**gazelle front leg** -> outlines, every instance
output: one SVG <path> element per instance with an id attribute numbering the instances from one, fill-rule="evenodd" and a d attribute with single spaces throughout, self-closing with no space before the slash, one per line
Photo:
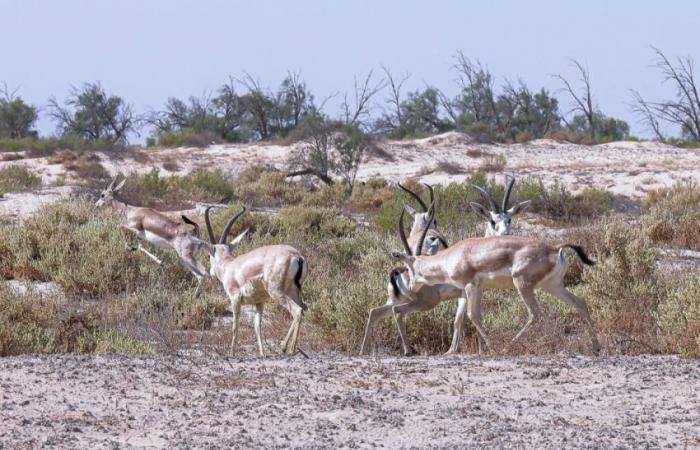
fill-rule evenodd
<path id="1" fill-rule="evenodd" d="M 264 304 L 260 303 L 255 305 L 256 310 L 254 318 L 254 327 L 260 356 L 264 356 L 264 352 L 262 332 L 262 321 Z"/>
<path id="2" fill-rule="evenodd" d="M 138 230 L 136 230 L 124 225 L 121 225 L 120 229 L 125 240 L 125 244 L 128 249 L 133 251 L 137 250 L 142 252 L 158 264 L 162 266 L 162 261 L 153 254 L 146 250 L 140 242 L 138 242 L 135 248 L 129 245 L 128 241 L 128 237 L 130 233 L 138 234 Z"/>
<path id="3" fill-rule="evenodd" d="M 240 293 L 236 293 L 230 296 L 233 316 L 232 325 L 232 336 L 230 348 L 230 354 L 233 355 L 236 346 L 238 322 L 239 321 L 241 304 L 241 297 Z"/>
<path id="4" fill-rule="evenodd" d="M 480 303 L 482 291 L 475 284 L 469 284 L 464 291 L 467 292 L 468 308 L 467 312 L 468 316 L 477 330 L 478 348 L 479 354 L 482 354 L 484 350 L 484 346 L 490 350 L 491 346 L 487 333 L 483 325 L 482 320 Z"/>
<path id="5" fill-rule="evenodd" d="M 451 354 L 456 353 L 460 341 L 463 334 L 464 320 L 464 314 L 466 310 L 467 304 L 466 291 L 458 300 L 458 305 L 454 321 L 454 327 L 453 336 L 452 340 L 451 345 L 446 354 Z"/>

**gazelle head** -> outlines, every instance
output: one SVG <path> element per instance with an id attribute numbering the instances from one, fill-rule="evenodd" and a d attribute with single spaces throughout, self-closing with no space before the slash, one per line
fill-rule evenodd
<path id="1" fill-rule="evenodd" d="M 489 193 L 485 189 L 473 184 L 470 185 L 477 190 L 489 203 L 491 209 L 487 209 L 477 202 L 470 202 L 471 208 L 478 214 L 487 219 L 487 227 L 485 235 L 489 236 L 510 235 L 512 231 L 512 217 L 520 212 L 530 201 L 523 201 L 508 209 L 508 204 L 512 189 L 515 182 L 515 178 L 511 178 L 505 192 L 502 204 L 500 207 Z"/>
<path id="2" fill-rule="evenodd" d="M 245 206 L 229 220 L 222 233 L 218 241 L 215 238 L 209 216 L 209 211 L 214 206 L 208 206 L 205 210 L 205 221 L 210 243 L 202 241 L 204 247 L 210 255 L 210 275 L 215 276 L 216 268 L 223 261 L 229 257 L 233 256 L 233 251 L 249 231 L 249 229 L 245 230 L 237 236 L 231 242 L 226 242 L 231 229 L 236 220 L 242 216 L 246 211 Z"/>
<path id="3" fill-rule="evenodd" d="M 408 272 L 408 276 L 410 288 L 413 291 L 415 287 L 421 284 L 416 278 L 416 273 L 414 269 L 414 265 L 416 258 L 421 256 L 424 243 L 429 229 L 425 228 L 422 232 L 418 241 L 416 244 L 415 249 L 411 249 L 406 236 L 403 222 L 405 211 L 402 210 L 398 224 L 398 232 L 402 243 L 404 247 L 404 252 L 395 252 L 391 255 L 403 262 Z M 434 204 L 431 204 L 427 220 L 434 220 Z M 439 246 L 440 244 L 438 239 L 432 236 L 428 238 L 437 241 L 429 243 L 430 248 L 434 245 Z"/>
<path id="4" fill-rule="evenodd" d="M 429 208 L 420 196 L 399 183 L 398 186 L 416 200 L 422 209 L 422 213 L 417 211 L 409 205 L 405 204 L 403 209 L 410 214 L 414 220 L 412 228 L 412 232 L 418 232 L 424 229 L 438 227 L 433 213 L 431 221 L 429 218 L 431 216 L 430 209 L 434 209 L 434 194 L 432 186 L 425 183 L 423 183 L 428 189 L 430 193 L 430 199 L 431 207 Z"/>
<path id="5" fill-rule="evenodd" d="M 100 197 L 94 205 L 98 207 L 106 206 L 110 206 L 115 199 L 118 191 L 122 189 L 127 179 L 122 180 L 119 184 L 115 186 L 118 177 L 115 177 L 105 188 L 100 194 Z"/>

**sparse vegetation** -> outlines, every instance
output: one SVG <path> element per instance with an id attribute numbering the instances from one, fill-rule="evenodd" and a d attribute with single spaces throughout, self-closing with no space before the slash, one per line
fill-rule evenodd
<path id="1" fill-rule="evenodd" d="M 64 296 L 43 297 L 36 293 L 20 294 L 5 286 L 0 289 L 0 354 L 71 351 L 136 353 L 173 352 L 194 346 L 226 346 L 228 330 L 210 330 L 216 318 L 224 314 L 228 304 L 217 286 L 207 282 L 203 299 L 191 299 L 195 280 L 178 264 L 175 254 L 154 249 L 165 265 L 156 265 L 139 252 L 129 251 L 117 226 L 118 216 L 110 210 L 96 210 L 88 200 L 47 205 L 21 225 L 0 225 L 0 277 L 6 279 L 56 282 Z M 242 206 L 284 206 L 277 214 L 249 212 L 234 226 L 233 234 L 251 229 L 239 249 L 240 253 L 265 244 L 290 243 L 309 257 L 309 272 L 304 289 L 304 300 L 309 306 L 302 345 L 314 348 L 357 351 L 369 309 L 386 301 L 387 275 L 395 263 L 389 253 L 400 246 L 395 236 L 396 221 L 403 204 L 414 201 L 379 177 L 358 184 L 350 197 L 342 184 L 310 188 L 290 180 L 278 171 L 253 166 L 234 179 L 219 171 L 200 171 L 184 176 L 163 177 L 155 170 L 145 175 L 131 175 L 123 190 L 128 200 L 138 204 L 161 206 L 160 202 L 191 204 L 192 200 L 233 202 L 228 208 L 213 212 L 214 232 L 220 232 L 229 217 Z M 510 201 L 533 200 L 529 212 L 575 227 L 567 231 L 565 241 L 582 244 L 598 264 L 584 270 L 573 258 L 568 284 L 588 302 L 609 353 L 676 352 L 688 357 L 698 357 L 696 274 L 671 278 L 658 271 L 654 243 L 694 249 L 699 197 L 696 185 L 682 183 L 669 190 L 651 192 L 644 206 L 641 229 L 610 216 L 610 193 L 590 188 L 574 195 L 561 185 L 546 186 L 537 179 L 519 179 Z M 502 197 L 504 188 L 479 171 L 464 182 L 434 187 L 439 204 L 437 220 L 449 242 L 482 234 L 481 219 L 471 212 L 469 201 L 483 201 L 470 182 L 486 187 L 497 198 Z M 539 338 L 509 347 L 512 353 L 587 349 L 576 313 L 561 302 L 542 294 L 543 319 L 533 332 Z M 455 302 L 448 302 L 431 312 L 412 315 L 408 322 L 410 338 L 418 350 L 431 353 L 447 350 L 451 336 Z M 524 322 L 525 310 L 513 292 L 488 291 L 485 298 L 485 321 L 497 346 L 504 346 Z M 399 350 L 394 324 L 387 320 L 378 327 L 377 345 Z M 267 313 L 273 321 L 286 321 L 286 312 L 272 306 Z M 368 225 L 362 226 L 344 214 L 361 212 Z M 54 156 L 63 163 L 74 162 L 74 154 L 62 152 Z M 407 187 L 426 196 L 422 185 L 406 179 Z M 680 221 L 685 225 L 668 231 L 659 224 Z M 474 349 L 473 339 L 466 339 L 464 346 Z M 269 340 L 282 338 L 273 332 Z"/>
<path id="2" fill-rule="evenodd" d="M 6 193 L 24 191 L 34 189 L 41 185 L 41 178 L 25 166 L 17 164 L 13 164 L 0 168 L 0 197 Z"/>

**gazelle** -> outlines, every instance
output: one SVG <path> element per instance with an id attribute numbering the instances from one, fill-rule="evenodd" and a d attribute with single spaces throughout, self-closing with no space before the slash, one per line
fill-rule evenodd
<path id="1" fill-rule="evenodd" d="M 418 212 L 409 205 L 404 204 L 404 210 L 410 214 L 413 219 L 413 224 L 408 238 L 410 245 L 415 245 L 424 229 L 428 228 L 427 241 L 425 241 L 423 251 L 427 254 L 433 254 L 442 248 L 447 248 L 448 244 L 445 238 L 437 229 L 437 222 L 433 215 L 433 220 L 427 220 L 431 215 L 430 209 L 435 208 L 434 192 L 431 185 L 424 183 L 429 191 L 431 208 L 429 208 L 420 196 L 409 189 L 398 183 L 398 186 L 416 200 L 422 209 L 422 212 Z"/>
<path id="2" fill-rule="evenodd" d="M 470 184 L 474 188 L 489 202 L 490 209 L 486 209 L 480 204 L 476 202 L 470 202 L 470 206 L 475 212 L 483 217 L 487 220 L 485 236 L 511 235 L 511 229 L 512 217 L 519 213 L 525 207 L 530 203 L 530 200 L 520 202 L 508 210 L 509 199 L 515 182 L 515 178 L 511 178 L 504 194 L 501 208 L 496 202 L 490 194 L 484 189 L 474 184 Z"/>
<path id="3" fill-rule="evenodd" d="M 566 289 L 563 282 L 568 266 L 563 250 L 567 248 L 573 249 L 584 264 L 593 265 L 581 247 L 569 244 L 554 246 L 538 239 L 513 236 L 500 236 L 465 239 L 434 255 L 421 255 L 421 249 L 426 233 L 422 234 L 413 253 L 407 242 L 404 231 L 400 227 L 399 231 L 406 253 L 397 252 L 392 255 L 401 260 L 407 270 L 396 273 L 394 279 L 400 292 L 410 298 L 424 286 L 448 286 L 461 291 L 457 316 L 464 315 L 464 307 L 468 306 L 467 314 L 488 347 L 491 347 L 481 320 L 479 303 L 483 289 L 516 289 L 524 302 L 528 313 L 528 319 L 525 325 L 514 337 L 514 341 L 525 333 L 539 317 L 539 307 L 534 293 L 535 289 L 543 290 L 576 308 L 590 336 L 593 351 L 598 352 L 600 348 L 588 307 L 584 301 Z M 393 313 L 407 313 L 417 310 L 422 306 L 420 298 L 416 295 L 411 303 L 393 306 Z M 463 321 L 455 319 L 455 324 L 463 328 Z"/>
<path id="4" fill-rule="evenodd" d="M 118 194 L 126 182 L 126 178 L 115 186 L 117 179 L 116 177 L 101 193 L 96 203 L 96 207 L 110 206 L 120 212 L 123 217 L 120 229 L 124 232 L 134 233 L 140 240 L 145 241 L 164 249 L 173 249 L 178 254 L 180 261 L 184 267 L 194 274 L 198 281 L 194 296 L 199 296 L 202 286 L 202 281 L 207 275 L 207 270 L 196 258 L 199 247 L 199 226 L 184 215 L 181 216 L 184 223 L 175 221 L 162 213 L 151 208 L 139 207 L 127 204 Z M 140 241 L 133 250 L 138 250 L 144 253 L 158 264 L 162 264 L 161 260 L 145 249 Z"/>
<path id="5" fill-rule="evenodd" d="M 430 310 L 444 301 L 461 297 L 462 291 L 448 285 L 424 286 L 414 293 L 412 297 L 404 296 L 398 288 L 396 278 L 407 270 L 403 268 L 397 268 L 390 272 L 388 290 L 389 299 L 385 306 L 373 308 L 370 312 L 360 353 L 364 353 L 368 344 L 371 332 L 376 322 L 392 314 L 391 305 L 412 302 L 418 307 L 413 312 Z M 511 218 L 530 202 L 522 202 L 510 209 L 506 208 L 516 179 L 512 178 L 507 186 L 503 200 L 503 208 L 499 208 L 492 196 L 482 188 L 472 184 L 491 205 L 490 211 L 477 202 L 470 202 L 471 208 L 487 219 L 486 236 L 511 234 Z M 467 299 L 460 299 L 455 319 L 453 335 L 448 354 L 456 352 L 462 337 L 464 311 Z M 428 208 L 419 196 L 399 184 L 401 188 L 417 200 L 423 208 L 424 213 L 411 213 L 411 208 L 405 208 L 412 216 L 420 218 L 420 224 L 433 223 L 428 221 L 430 214 L 429 210 L 434 207 L 434 198 L 432 188 L 428 185 L 431 195 L 431 208 Z M 422 254 L 431 255 L 447 247 L 447 243 L 443 239 L 442 244 L 430 236 L 430 230 L 422 249 Z M 411 354 L 406 340 L 405 314 L 397 314 L 396 319 L 405 355 Z M 407 240 L 409 248 L 414 248 L 424 227 L 417 227 L 416 219 Z M 484 343 L 478 334 L 478 351 L 483 353 Z M 399 222 L 399 226 L 403 231 L 403 212 Z M 474 313 L 480 317 L 480 310 Z"/>
<path id="6" fill-rule="evenodd" d="M 424 183 L 430 193 L 431 208 L 427 206 L 421 197 L 399 183 L 398 186 L 416 200 L 422 208 L 422 212 L 418 212 L 409 205 L 404 205 L 402 212 L 402 221 L 404 211 L 409 213 L 415 219 L 408 238 L 409 244 L 415 246 L 423 231 L 427 229 L 427 238 L 423 248 L 424 254 L 433 254 L 442 249 L 449 247 L 446 240 L 436 227 L 436 222 L 435 218 L 429 220 L 435 207 L 434 200 L 434 192 L 432 186 Z M 369 342 L 369 336 L 374 325 L 377 321 L 391 314 L 391 305 L 403 303 L 411 300 L 402 296 L 391 276 L 387 288 L 388 299 L 384 306 L 373 308 L 370 312 L 360 353 L 364 353 Z M 405 317 L 404 313 L 395 316 L 405 355 L 411 354 L 408 345 L 404 338 L 406 334 Z M 429 287 L 423 295 L 434 297 L 438 288 Z"/>
<path id="7" fill-rule="evenodd" d="M 247 233 L 247 229 L 240 234 L 229 243 L 226 242 L 231 228 L 237 219 L 245 212 L 245 207 L 231 218 L 224 229 L 218 241 L 215 239 L 209 216 L 211 205 L 205 209 L 205 220 L 210 243 L 200 241 L 210 256 L 210 274 L 220 281 L 230 300 L 233 314 L 231 354 L 235 349 L 241 304 L 255 304 L 254 327 L 260 356 L 264 356 L 262 329 L 262 317 L 264 304 L 268 297 L 280 303 L 293 317 L 292 323 L 286 336 L 282 342 L 282 351 L 292 354 L 296 352 L 298 337 L 304 306 L 301 298 L 302 284 L 307 271 L 307 262 L 298 250 L 288 245 L 272 245 L 260 247 L 239 256 L 234 256 L 233 251 Z"/>

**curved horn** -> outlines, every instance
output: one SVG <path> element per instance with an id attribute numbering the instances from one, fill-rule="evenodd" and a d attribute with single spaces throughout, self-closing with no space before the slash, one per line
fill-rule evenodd
<path id="1" fill-rule="evenodd" d="M 503 211 L 507 211 L 508 207 L 508 204 L 511 193 L 513 187 L 515 182 L 515 178 L 511 178 L 507 187 L 503 200 L 502 209 Z"/>
<path id="2" fill-rule="evenodd" d="M 478 186 L 474 184 L 470 184 L 471 186 L 479 191 L 483 197 L 489 201 L 492 210 L 495 212 L 499 213 L 500 211 L 499 207 L 498 206 L 495 201 L 488 192 L 479 186 Z"/>
<path id="3" fill-rule="evenodd" d="M 399 220 L 398 226 L 398 230 L 401 241 L 408 256 L 412 256 L 412 252 L 406 238 L 404 227 L 404 223 L 403 219 L 404 219 L 405 210 L 402 208 L 401 214 Z"/>
<path id="4" fill-rule="evenodd" d="M 432 186 L 426 183 L 423 183 L 428 189 L 430 193 L 430 203 L 433 204 L 435 203 L 434 196 L 434 192 Z"/>
<path id="5" fill-rule="evenodd" d="M 209 212 L 215 206 L 207 206 L 205 210 L 204 217 L 205 215 L 205 222 L 209 239 L 212 244 L 216 244 L 216 240 L 214 236 L 213 229 L 210 221 Z"/>
<path id="6" fill-rule="evenodd" d="M 427 212 L 428 208 L 427 206 L 421 198 L 414 192 L 413 192 L 405 187 L 399 183 L 398 182 L 398 186 L 403 190 L 410 195 L 419 203 L 423 210 L 423 212 Z"/>
<path id="7" fill-rule="evenodd" d="M 416 247 L 415 256 L 420 256 L 422 252 L 422 249 L 425 238 L 430 228 L 431 227 L 426 227 L 422 232 L 419 240 Z M 430 212 L 428 220 L 428 224 L 434 220 L 435 212 L 434 204 L 431 204 L 431 207 L 429 209 Z"/>
<path id="8" fill-rule="evenodd" d="M 239 212 L 230 219 L 223 231 L 221 235 L 220 239 L 218 243 L 221 244 L 225 244 L 229 233 L 233 225 L 238 218 L 246 212 L 246 208 L 244 206 Z"/>

